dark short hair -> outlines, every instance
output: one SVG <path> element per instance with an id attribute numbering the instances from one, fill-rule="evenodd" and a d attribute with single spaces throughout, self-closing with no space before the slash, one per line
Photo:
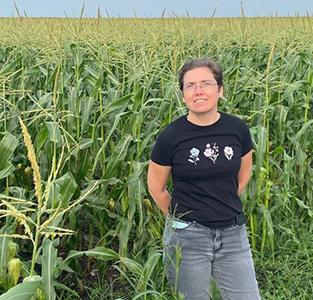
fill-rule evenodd
<path id="1" fill-rule="evenodd" d="M 184 81 L 184 77 L 187 72 L 196 68 L 205 67 L 206 67 L 212 72 L 215 79 L 219 87 L 223 87 L 223 72 L 221 66 L 215 61 L 211 59 L 203 58 L 199 58 L 201 59 L 193 59 L 186 61 L 182 67 L 179 72 L 179 86 L 181 91 L 183 91 Z"/>

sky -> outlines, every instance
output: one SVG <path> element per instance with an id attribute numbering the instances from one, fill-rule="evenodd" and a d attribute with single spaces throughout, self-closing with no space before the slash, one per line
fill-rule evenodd
<path id="1" fill-rule="evenodd" d="M 30 17 L 79 17 L 84 3 L 84 17 L 96 17 L 99 7 L 101 16 L 122 17 L 161 17 L 163 12 L 165 17 L 176 16 L 186 16 L 188 10 L 188 14 L 193 17 L 211 17 L 213 13 L 217 17 L 236 17 L 241 15 L 241 1 L 245 16 L 274 16 L 272 15 L 284 16 L 307 15 L 307 13 L 313 16 L 313 0 L 213 0 L 101 0 L 33 0 L 0 0 L 0 17 L 18 16 L 14 3 L 16 4 L 20 15 L 26 15 Z"/>

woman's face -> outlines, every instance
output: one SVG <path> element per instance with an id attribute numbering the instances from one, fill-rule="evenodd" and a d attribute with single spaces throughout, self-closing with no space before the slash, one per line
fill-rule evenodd
<path id="1" fill-rule="evenodd" d="M 210 69 L 206 67 L 198 67 L 187 72 L 184 76 L 183 94 L 183 98 L 184 102 L 189 110 L 189 113 L 197 114 L 201 114 L 213 112 L 217 112 L 218 98 L 223 95 L 223 87 L 219 87 Z"/>

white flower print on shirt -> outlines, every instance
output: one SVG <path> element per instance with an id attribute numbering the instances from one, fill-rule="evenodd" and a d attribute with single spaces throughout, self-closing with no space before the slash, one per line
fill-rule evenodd
<path id="1" fill-rule="evenodd" d="M 219 155 L 219 147 L 215 144 L 217 143 L 213 143 L 211 147 L 211 145 L 209 142 L 206 146 L 206 150 L 204 151 L 204 155 L 212 160 L 212 161 L 215 165 L 216 160 Z"/>
<path id="2" fill-rule="evenodd" d="M 233 154 L 233 150 L 232 147 L 228 146 L 227 145 L 224 149 L 224 154 L 226 158 L 230 161 L 232 159 L 234 152 Z"/>
<path id="3" fill-rule="evenodd" d="M 190 154 L 188 161 L 196 165 L 197 165 L 197 161 L 199 161 L 200 160 L 198 156 L 200 152 L 200 150 L 196 148 L 192 148 L 190 151 L 191 156 Z"/>

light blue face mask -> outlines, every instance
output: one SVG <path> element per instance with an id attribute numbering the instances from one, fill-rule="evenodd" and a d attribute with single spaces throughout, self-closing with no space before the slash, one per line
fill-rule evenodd
<path id="1" fill-rule="evenodd" d="M 174 220 L 173 219 L 172 228 L 183 229 L 189 226 L 189 224 L 187 223 L 182 222 Z"/>

